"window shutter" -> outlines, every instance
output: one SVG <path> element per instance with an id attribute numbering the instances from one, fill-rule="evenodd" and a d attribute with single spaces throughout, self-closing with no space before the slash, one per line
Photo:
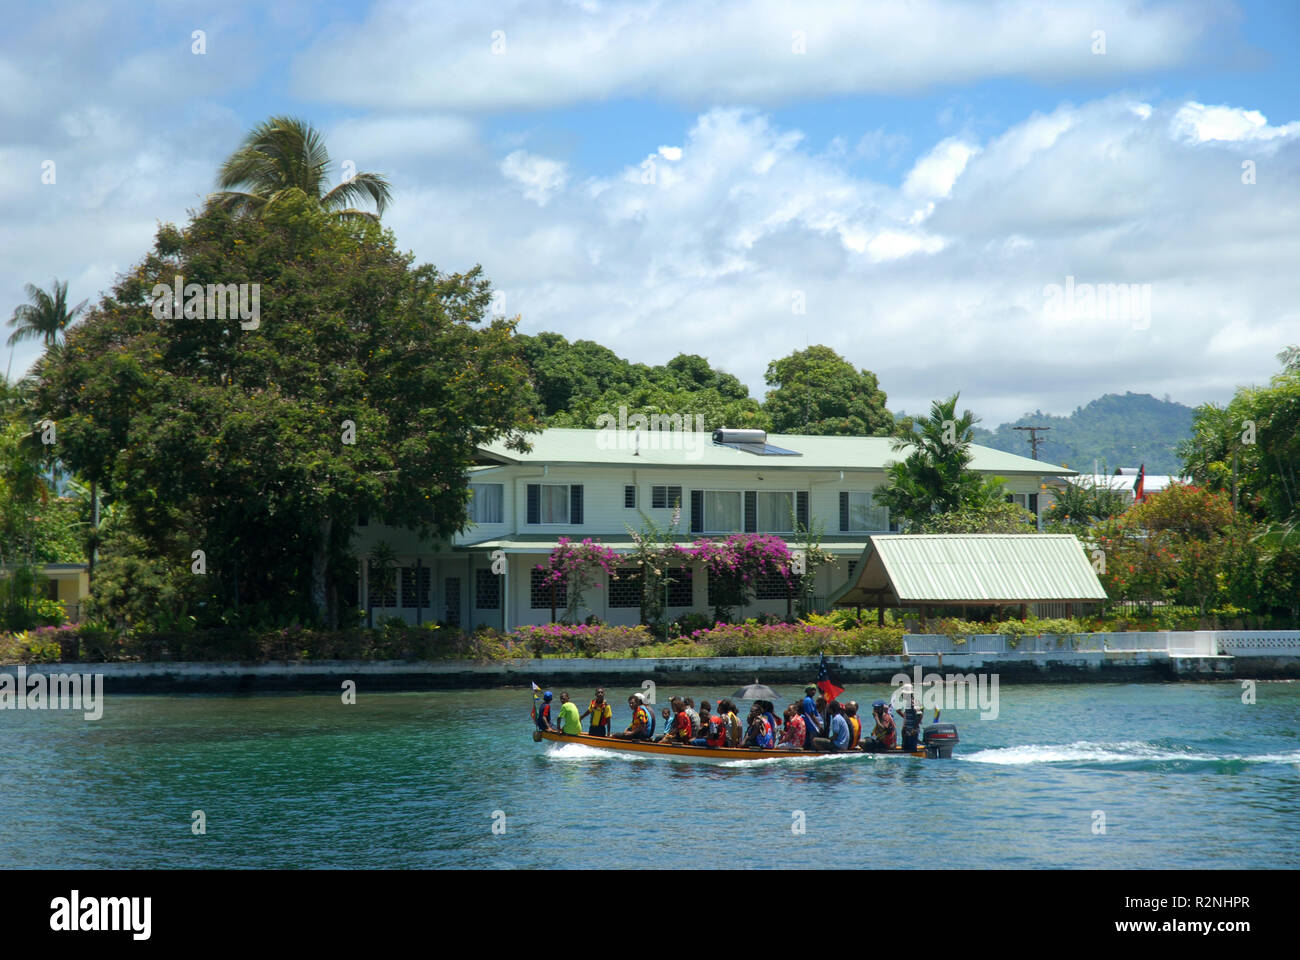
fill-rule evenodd
<path id="1" fill-rule="evenodd" d="M 690 497 L 690 532 L 701 532 L 703 529 L 703 490 L 692 490 Z"/>
<path id="2" fill-rule="evenodd" d="M 570 514 L 569 523 L 579 525 L 583 524 L 583 485 L 578 484 L 570 485 Z"/>
<path id="3" fill-rule="evenodd" d="M 637 508 L 636 495 L 637 489 L 635 485 L 625 485 L 625 508 L 632 509 Z"/>
<path id="4" fill-rule="evenodd" d="M 526 522 L 529 524 L 540 524 L 540 485 L 536 484 L 527 484 L 527 511 Z"/>
<path id="5" fill-rule="evenodd" d="M 757 495 L 756 491 L 745 491 L 744 496 L 744 515 L 743 520 L 744 532 L 757 532 Z"/>
<path id="6" fill-rule="evenodd" d="M 798 524 L 801 528 L 806 530 L 809 525 L 809 495 L 807 491 L 796 491 L 796 519 Z"/>
<path id="7" fill-rule="evenodd" d="M 839 528 L 841 532 L 850 530 L 849 495 L 848 491 L 841 491 L 839 495 Z"/>

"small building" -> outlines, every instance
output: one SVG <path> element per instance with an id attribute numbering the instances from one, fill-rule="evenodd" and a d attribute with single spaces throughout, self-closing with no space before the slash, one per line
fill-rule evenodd
<path id="1" fill-rule="evenodd" d="M 68 621 L 73 623 L 80 622 L 83 601 L 89 596 L 89 580 L 88 565 L 84 563 L 44 563 L 37 567 L 39 580 L 42 585 L 44 599 L 57 601 L 63 604 Z M 8 576 L 8 567 L 0 568 L 0 577 Z"/>
<path id="2" fill-rule="evenodd" d="M 1068 617 L 1076 604 L 1093 604 L 1108 597 L 1080 541 L 1071 534 L 1009 534 L 871 535 L 847 583 L 828 598 L 832 606 L 876 609 L 881 623 L 885 607 L 915 608 L 924 620 L 935 607 L 979 607 L 1014 606 L 1023 617 L 1031 604 L 1062 604 Z"/>

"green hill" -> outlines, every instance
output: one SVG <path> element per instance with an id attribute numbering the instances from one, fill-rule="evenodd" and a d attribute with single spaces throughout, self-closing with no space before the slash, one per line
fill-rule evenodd
<path id="1" fill-rule="evenodd" d="M 1067 417 L 1035 412 L 1001 425 L 992 431 L 976 427 L 975 443 L 1026 456 L 1032 455 L 1027 432 L 1014 430 L 1014 426 L 1048 426 L 1050 431 L 1040 434 L 1039 459 L 1068 466 L 1081 472 L 1092 472 L 1094 460 L 1111 472 L 1118 467 L 1144 464 L 1148 473 L 1177 475 L 1181 470 L 1181 461 L 1176 452 L 1177 445 L 1190 436 L 1193 413 L 1192 407 L 1148 395 L 1130 393 L 1107 394 L 1077 409 Z"/>

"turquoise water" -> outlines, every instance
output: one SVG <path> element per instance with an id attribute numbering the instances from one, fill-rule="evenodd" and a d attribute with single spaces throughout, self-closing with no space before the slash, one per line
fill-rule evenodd
<path id="1" fill-rule="evenodd" d="M 946 711 L 963 738 L 953 761 L 932 761 L 864 756 L 714 763 L 614 755 L 575 745 L 538 744 L 531 741 L 526 690 L 498 690 L 366 695 L 363 681 L 356 705 L 343 705 L 338 696 L 108 697 L 103 718 L 91 723 L 72 713 L 0 711 L 0 861 L 10 867 L 169 868 L 729 866 L 1259 868 L 1300 866 L 1300 684 L 1260 683 L 1255 705 L 1242 705 L 1239 684 L 1003 686 L 998 720 L 980 720 L 974 711 Z M 852 688 L 845 696 L 868 702 L 890 691 L 885 686 Z M 626 724 L 626 690 L 610 690 L 618 725 Z M 731 689 L 673 689 L 712 700 Z M 206 813 L 206 835 L 190 832 L 195 809 Z M 1095 811 L 1105 814 L 1105 834 L 1094 833 Z M 792 832 L 796 810 L 804 814 L 805 833 Z"/>

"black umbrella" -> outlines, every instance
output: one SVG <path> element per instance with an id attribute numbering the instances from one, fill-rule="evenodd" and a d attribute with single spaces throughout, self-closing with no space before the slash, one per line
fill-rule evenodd
<path id="1" fill-rule="evenodd" d="M 732 698 L 743 700 L 755 700 L 759 699 L 775 701 L 783 698 L 769 687 L 759 683 L 756 677 L 754 683 L 743 688 L 732 694 Z"/>

